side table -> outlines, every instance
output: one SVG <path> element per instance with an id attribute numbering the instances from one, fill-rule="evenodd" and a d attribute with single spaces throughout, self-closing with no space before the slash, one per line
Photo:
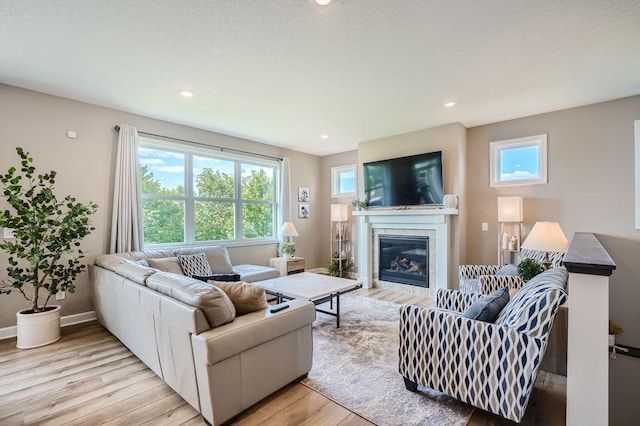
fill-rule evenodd
<path id="1" fill-rule="evenodd" d="M 275 258 L 270 258 L 270 266 L 276 269 L 280 272 L 280 276 L 284 276 L 304 272 L 305 270 L 305 259 L 302 257 L 292 257 L 286 259 L 282 257 Z"/>

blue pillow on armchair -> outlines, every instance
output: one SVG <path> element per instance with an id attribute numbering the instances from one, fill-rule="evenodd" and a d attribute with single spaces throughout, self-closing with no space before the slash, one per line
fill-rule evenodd
<path id="1" fill-rule="evenodd" d="M 502 288 L 491 293 L 481 298 L 468 307 L 463 314 L 464 317 L 481 321 L 494 323 L 500 313 L 509 301 L 510 296 L 508 288 Z"/>

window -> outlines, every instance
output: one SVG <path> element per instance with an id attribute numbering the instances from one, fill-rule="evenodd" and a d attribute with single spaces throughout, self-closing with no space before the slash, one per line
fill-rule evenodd
<path id="1" fill-rule="evenodd" d="M 145 246 L 201 243 L 226 241 L 269 240 L 275 238 L 278 202 L 276 196 L 279 183 L 279 162 L 226 153 L 140 137 L 139 160 L 143 214 L 144 242 Z"/>
<path id="2" fill-rule="evenodd" d="M 539 184 L 547 183 L 547 134 L 533 136 L 490 143 L 490 187 L 514 185 Z"/>
<path id="3" fill-rule="evenodd" d="M 334 167 L 331 169 L 332 181 L 332 197 L 337 197 L 356 196 L 356 164 L 346 166 Z"/>

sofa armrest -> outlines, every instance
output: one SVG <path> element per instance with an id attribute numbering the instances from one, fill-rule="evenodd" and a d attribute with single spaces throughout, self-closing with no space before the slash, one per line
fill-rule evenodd
<path id="1" fill-rule="evenodd" d="M 436 295 L 436 307 L 456 312 L 463 312 L 473 303 L 482 297 L 482 295 L 475 293 L 469 293 L 457 290 L 445 289 L 438 289 Z"/>
<path id="2" fill-rule="evenodd" d="M 315 320 L 315 307 L 313 303 L 300 299 L 296 299 L 286 302 L 290 307 L 276 313 L 271 313 L 270 308 L 238 317 L 232 322 L 216 328 L 211 329 L 197 335 L 192 336 L 194 351 L 202 351 L 206 356 L 207 365 L 212 365 L 227 358 L 310 324 Z"/>
<path id="3" fill-rule="evenodd" d="M 521 277 L 517 276 L 497 275 L 481 275 L 478 280 L 481 293 L 485 295 L 497 290 L 504 288 L 508 288 L 510 290 L 516 290 L 521 288 L 524 283 Z"/>

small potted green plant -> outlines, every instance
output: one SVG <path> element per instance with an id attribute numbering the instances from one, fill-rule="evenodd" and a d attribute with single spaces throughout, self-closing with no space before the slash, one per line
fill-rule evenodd
<path id="1" fill-rule="evenodd" d="M 533 259 L 529 258 L 525 258 L 519 263 L 518 268 L 518 273 L 525 283 L 526 282 L 544 271 L 543 265 Z"/>
<path id="2" fill-rule="evenodd" d="M 87 267 L 79 261 L 84 257 L 84 252 L 79 248 L 81 240 L 93 230 L 88 217 L 97 211 L 97 205 L 91 202 L 84 205 L 69 195 L 59 200 L 54 193 L 56 172 L 38 173 L 33 165 L 33 158 L 19 146 L 16 150 L 21 162 L 19 167 L 10 167 L 4 174 L 0 174 L 0 187 L 5 198 L 7 207 L 0 212 L 0 227 L 12 230 L 13 237 L 4 239 L 0 246 L 8 255 L 6 268 L 8 277 L 0 282 L 0 294 L 20 293 L 30 303 L 31 308 L 17 312 L 17 348 L 24 349 L 41 346 L 52 343 L 60 338 L 60 306 L 49 305 L 49 300 L 60 291 L 75 293 L 74 279 Z"/>
<path id="3" fill-rule="evenodd" d="M 330 263 L 327 268 L 327 271 L 330 276 L 346 278 L 348 275 L 348 271 L 355 265 L 352 261 L 345 259 L 340 260 L 335 260 Z M 340 267 L 342 263 L 342 268 Z"/>
<path id="4" fill-rule="evenodd" d="M 285 242 L 281 242 L 279 247 L 279 251 L 282 256 L 286 259 L 293 257 L 296 251 L 295 243 L 288 241 Z"/>
<path id="5" fill-rule="evenodd" d="M 355 210 L 360 210 L 367 207 L 368 205 L 369 204 L 365 201 L 361 201 L 357 198 L 351 201 L 351 203 L 352 205 Z"/>

